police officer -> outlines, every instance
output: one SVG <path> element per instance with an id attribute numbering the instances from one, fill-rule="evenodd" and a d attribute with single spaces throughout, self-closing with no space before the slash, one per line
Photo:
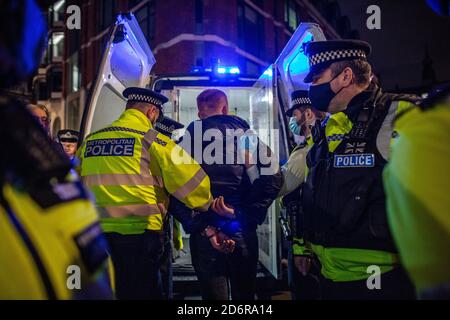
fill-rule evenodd
<path id="1" fill-rule="evenodd" d="M 103 299 L 112 297 L 105 266 L 107 256 L 106 243 L 99 225 L 95 209 L 89 200 L 87 193 L 76 177 L 70 174 L 71 166 L 70 161 L 48 136 L 45 130 L 26 108 L 26 106 L 15 99 L 2 94 L 0 98 L 0 147 L 3 152 L 0 161 L 0 299 Z M 34 72 L 39 64 L 47 33 L 40 9 L 33 0 L 19 2 L 15 1 L 2 1 L 0 13 L 0 49 L 2 56 L 0 60 L 0 87 L 1 91 L 9 88 Z"/>
<path id="2" fill-rule="evenodd" d="M 303 137 L 304 140 L 294 148 L 287 162 L 280 168 L 284 178 L 282 187 L 279 194 L 287 213 L 287 219 L 282 217 L 281 221 L 286 220 L 289 232 L 287 233 L 288 242 L 293 244 L 288 246 L 288 276 L 293 299 L 318 299 L 320 294 L 318 283 L 316 276 L 317 272 L 317 268 L 312 268 L 315 270 L 309 270 L 311 266 L 311 256 L 301 250 L 303 241 L 303 237 L 300 232 L 299 222 L 301 188 L 305 179 L 306 157 L 312 143 L 311 129 L 314 124 L 320 126 L 326 120 L 326 113 L 313 109 L 309 98 L 307 90 L 296 90 L 291 95 L 291 101 L 292 107 L 286 111 L 286 115 L 291 118 L 289 126 L 292 133 L 297 137 Z M 309 272 L 305 272 L 305 264 L 307 264 Z"/>
<path id="3" fill-rule="evenodd" d="M 77 149 L 77 145 L 79 138 L 79 132 L 74 130 L 66 129 L 57 132 L 57 140 L 61 145 L 62 146 L 64 151 L 68 157 L 69 157 L 72 161 L 75 156 Z"/>
<path id="4" fill-rule="evenodd" d="M 145 88 L 129 87 L 122 93 L 128 100 L 125 110 L 120 117 L 109 126 L 88 136 L 79 151 L 82 178 L 94 193 L 101 216 L 101 225 L 106 234 L 111 251 L 110 252 L 114 268 L 116 293 L 118 299 L 158 299 L 162 297 L 159 269 L 159 263 L 163 250 L 163 223 L 169 203 L 170 194 L 186 205 L 201 212 L 207 210 L 212 201 L 209 178 L 199 165 L 168 137 L 153 129 L 155 122 L 162 117 L 162 105 L 168 100 L 165 96 Z"/>
<path id="5" fill-rule="evenodd" d="M 450 172 L 449 168 L 450 152 L 450 147 L 447 141 L 450 134 L 450 84 L 445 88 L 440 88 L 422 103 L 420 108 L 415 108 L 405 112 L 396 122 L 396 133 L 392 149 L 391 160 L 384 173 L 384 183 L 388 196 L 387 206 L 390 225 L 395 241 L 398 246 L 401 259 L 409 273 L 416 287 L 420 298 L 425 299 L 450 299 L 450 217 L 449 213 L 450 201 L 448 194 L 450 187 Z"/>
<path id="6" fill-rule="evenodd" d="M 307 42 L 303 50 L 308 57 L 310 68 L 304 82 L 310 83 L 309 96 L 315 109 L 332 113 L 325 127 L 316 136 L 307 157 L 308 172 L 302 195 L 304 234 L 308 246 L 317 256 L 322 266 L 322 295 L 324 299 L 405 299 L 414 297 L 414 289 L 399 260 L 397 249 L 392 239 L 387 223 L 385 194 L 382 183 L 382 171 L 388 161 L 393 119 L 404 109 L 411 106 L 418 99 L 410 96 L 384 93 L 371 79 L 371 65 L 366 61 L 372 47 L 366 42 L 353 40 Z"/>
<path id="7" fill-rule="evenodd" d="M 162 281 L 162 285 L 164 293 L 164 298 L 169 300 L 173 299 L 173 271 L 172 264 L 173 258 L 172 243 L 174 249 L 178 251 L 182 250 L 183 246 L 183 243 L 180 223 L 172 217 L 169 213 L 165 218 L 163 227 L 164 233 L 164 248 L 161 263 L 160 270 Z M 156 122 L 155 126 L 155 130 L 173 139 L 173 134 L 175 130 L 183 129 L 184 125 L 168 117 L 164 116 L 161 121 Z"/>

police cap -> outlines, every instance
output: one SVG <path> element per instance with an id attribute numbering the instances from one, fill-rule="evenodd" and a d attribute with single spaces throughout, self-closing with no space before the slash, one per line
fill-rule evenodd
<path id="1" fill-rule="evenodd" d="M 331 41 L 318 41 L 308 42 L 303 45 L 304 52 L 309 61 L 309 72 L 304 81 L 305 83 L 309 83 L 313 81 L 313 76 L 321 72 L 335 62 L 349 60 L 361 60 L 366 61 L 371 51 L 371 47 L 370 44 L 364 41 L 356 40 L 335 40 Z"/>
<path id="2" fill-rule="evenodd" d="M 306 90 L 297 90 L 291 93 L 291 108 L 286 111 L 286 115 L 289 117 L 292 117 L 294 110 L 301 107 L 310 107 L 312 106 L 311 101 L 308 96 L 308 91 Z"/>
<path id="3" fill-rule="evenodd" d="M 129 101 L 138 102 L 142 102 L 151 104 L 161 109 L 163 104 L 167 102 L 168 98 L 163 95 L 156 92 L 152 90 L 146 88 L 134 87 L 127 87 L 123 92 L 123 96 Z"/>
<path id="4" fill-rule="evenodd" d="M 79 138 L 79 132 L 74 130 L 69 129 L 65 129 L 57 132 L 57 137 L 59 142 L 74 142 L 74 143 L 78 142 Z"/>

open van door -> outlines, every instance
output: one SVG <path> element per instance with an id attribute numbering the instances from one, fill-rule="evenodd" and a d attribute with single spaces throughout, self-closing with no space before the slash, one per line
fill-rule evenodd
<path id="1" fill-rule="evenodd" d="M 132 13 L 126 13 L 117 15 L 116 21 L 112 28 L 109 38 L 102 57 L 101 62 L 95 81 L 92 86 L 90 92 L 83 115 L 81 126 L 81 137 L 83 138 L 88 134 L 98 130 L 108 125 L 118 118 L 123 111 L 126 101 L 122 95 L 124 89 L 131 86 L 145 87 L 149 84 L 150 78 L 150 72 L 156 61 L 145 37 L 137 21 Z"/>
<path id="2" fill-rule="evenodd" d="M 290 106 L 290 94 L 295 90 L 307 90 L 310 86 L 303 82 L 309 70 L 309 65 L 308 58 L 303 51 L 303 44 L 312 41 L 322 41 L 327 40 L 318 24 L 312 23 L 301 23 L 292 36 L 276 60 L 275 64 L 279 78 L 280 89 L 279 92 L 286 111 Z"/>
<path id="3" fill-rule="evenodd" d="M 317 24 L 309 23 L 301 23 L 273 65 L 266 70 L 254 85 L 250 98 L 250 108 L 249 123 L 251 128 L 257 131 L 259 138 L 271 148 L 280 164 L 285 163 L 289 156 L 287 121 L 285 114 L 290 105 L 290 95 L 293 90 L 309 88 L 303 81 L 309 69 L 308 58 L 303 54 L 302 45 L 307 42 L 325 40 L 325 36 Z M 276 278 L 280 277 L 279 267 L 281 254 L 281 234 L 278 219 L 281 209 L 276 200 L 269 209 L 266 220 L 258 229 L 259 246 L 260 250 L 259 255 L 261 264 Z M 269 130 L 258 131 L 261 127 Z"/>

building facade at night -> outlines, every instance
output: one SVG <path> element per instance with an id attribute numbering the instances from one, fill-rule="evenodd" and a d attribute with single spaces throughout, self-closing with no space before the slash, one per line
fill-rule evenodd
<path id="1" fill-rule="evenodd" d="M 343 38 L 358 38 L 358 33 L 351 29 L 349 17 L 341 16 L 338 4 L 334 1 L 321 0 L 312 2 L 308 0 L 186 0 L 130 0 L 126 1 L 100 0 L 86 0 L 70 1 L 58 0 L 51 5 L 48 12 L 49 30 L 49 46 L 38 73 L 33 80 L 33 100 L 48 105 L 52 113 L 52 128 L 54 133 L 61 128 L 78 129 L 89 90 L 94 80 L 104 47 L 108 39 L 109 31 L 117 13 L 130 11 L 134 13 L 152 49 L 157 62 L 152 72 L 158 74 L 189 73 L 194 67 L 209 68 L 218 64 L 225 66 L 237 66 L 242 74 L 258 76 L 275 60 L 300 22 L 314 22 L 320 25 L 328 39 Z M 81 30 L 70 30 L 65 27 L 66 9 L 68 5 L 78 5 L 81 9 Z"/>

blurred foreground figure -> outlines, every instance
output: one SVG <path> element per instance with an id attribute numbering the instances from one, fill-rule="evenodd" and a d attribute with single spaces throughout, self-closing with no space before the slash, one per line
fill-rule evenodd
<path id="1" fill-rule="evenodd" d="M 426 100 L 421 109 L 415 109 L 407 112 L 397 120 L 396 126 L 398 134 L 393 144 L 391 161 L 384 172 L 384 182 L 387 194 L 387 205 L 391 229 L 399 250 L 401 259 L 416 286 L 420 298 L 429 299 L 450 299 L 450 198 L 448 194 L 450 187 L 450 144 L 446 141 L 450 135 L 450 84 L 445 90 Z"/>
<path id="2" fill-rule="evenodd" d="M 105 266 L 107 256 L 106 243 L 97 220 L 96 212 L 80 182 L 70 175 L 71 167 L 70 161 L 50 139 L 47 132 L 25 106 L 2 92 L 0 96 L 0 147 L 3 151 L 0 160 L 0 181 L 1 185 L 0 206 L 0 299 L 102 299 L 112 297 Z M 46 30 L 40 10 L 32 0 L 26 1 L 1 1 L 0 8 L 0 87 L 3 92 L 11 86 L 26 78 L 37 68 L 45 41 Z M 47 117 L 45 112 L 39 118 Z"/>

